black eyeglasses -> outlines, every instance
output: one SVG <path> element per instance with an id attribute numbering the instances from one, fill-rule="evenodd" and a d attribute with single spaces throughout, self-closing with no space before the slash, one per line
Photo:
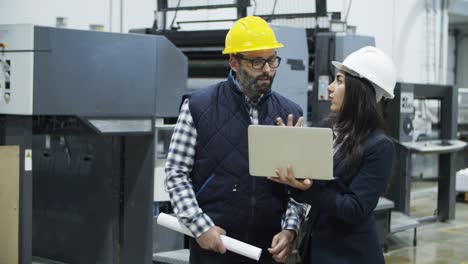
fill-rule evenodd
<path id="1" fill-rule="evenodd" d="M 235 57 L 241 60 L 245 60 L 250 62 L 253 69 L 260 70 L 264 68 L 266 63 L 268 62 L 269 67 L 272 68 L 276 68 L 280 65 L 281 59 L 281 57 L 275 55 L 270 57 L 266 59 L 260 58 L 251 58 L 253 59 L 243 57 L 242 55 L 235 55 Z"/>

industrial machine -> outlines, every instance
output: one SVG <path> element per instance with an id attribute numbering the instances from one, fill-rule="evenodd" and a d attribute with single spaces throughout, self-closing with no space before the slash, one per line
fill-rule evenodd
<path id="1" fill-rule="evenodd" d="M 427 153 L 438 154 L 438 188 L 437 209 L 433 215 L 418 219 L 419 222 L 438 220 L 442 221 L 454 219 L 455 215 L 455 171 L 456 153 L 465 147 L 467 143 L 457 139 L 458 92 L 453 86 L 404 83 L 398 83 L 395 92 L 395 98 L 385 102 L 384 109 L 387 121 L 390 127 L 391 136 L 396 140 L 396 163 L 395 174 L 392 179 L 387 197 L 395 202 L 395 210 L 408 214 L 410 213 L 410 206 L 412 153 L 427 154 Z M 434 136 L 418 134 L 416 138 L 414 126 L 415 100 L 426 100 L 428 99 L 440 101 L 440 108 L 439 133 Z"/>
<path id="2" fill-rule="evenodd" d="M 108 33 L 52 28 L 29 25 L 1 25 L 0 30 L 0 122 L 0 145 L 18 145 L 20 149 L 20 169 L 19 212 L 19 263 L 29 264 L 37 257 L 68 263 L 152 263 L 153 183 L 155 160 L 155 118 L 162 120 L 177 116 L 181 95 L 186 91 L 187 69 L 187 59 L 172 43 L 162 36 Z"/>

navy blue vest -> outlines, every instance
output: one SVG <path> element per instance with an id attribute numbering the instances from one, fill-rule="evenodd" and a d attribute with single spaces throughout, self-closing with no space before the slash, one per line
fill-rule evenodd
<path id="1" fill-rule="evenodd" d="M 247 131 L 251 122 L 245 102 L 245 98 L 231 79 L 195 92 L 190 95 L 189 107 L 198 133 L 195 160 L 191 175 L 190 174 L 199 205 L 202 209 L 214 222 L 218 226 L 225 229 L 228 235 L 263 248 L 269 247 L 273 236 L 281 230 L 281 222 L 282 216 L 286 209 L 289 197 L 285 186 L 268 180 L 262 177 L 254 177 L 249 175 L 248 157 L 248 142 Z M 296 104 L 273 91 L 267 95 L 263 97 L 259 104 L 259 125 L 275 125 L 277 116 L 286 121 L 288 114 L 293 114 L 296 121 L 302 114 L 300 107 Z"/>

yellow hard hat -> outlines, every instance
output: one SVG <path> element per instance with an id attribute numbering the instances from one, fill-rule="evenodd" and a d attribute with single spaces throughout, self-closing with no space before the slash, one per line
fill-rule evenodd
<path id="1" fill-rule="evenodd" d="M 255 16 L 248 16 L 238 20 L 230 29 L 226 36 L 225 43 L 225 48 L 222 53 L 224 54 L 228 54 L 251 51 L 274 49 L 283 47 L 283 45 L 277 41 L 273 31 L 266 21 L 259 17 Z"/>

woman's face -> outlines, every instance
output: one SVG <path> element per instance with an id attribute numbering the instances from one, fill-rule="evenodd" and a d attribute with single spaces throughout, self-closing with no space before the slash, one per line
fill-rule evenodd
<path id="1" fill-rule="evenodd" d="M 327 89 L 330 102 L 331 103 L 330 110 L 335 113 L 338 113 L 343 105 L 345 93 L 345 72 L 341 70 L 336 74 L 335 80 L 329 85 Z"/>

